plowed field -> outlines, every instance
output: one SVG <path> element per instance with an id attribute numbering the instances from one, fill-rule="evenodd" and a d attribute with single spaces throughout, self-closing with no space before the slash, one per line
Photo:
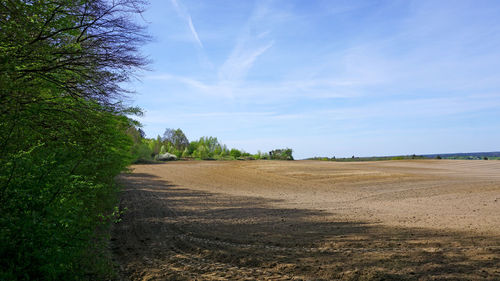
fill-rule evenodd
<path id="1" fill-rule="evenodd" d="M 232 161 L 228 162 L 202 161 L 174 162 L 163 164 L 133 166 L 131 173 L 123 174 L 120 179 L 124 187 L 121 197 L 121 207 L 128 209 L 122 220 L 113 230 L 112 248 L 122 279 L 127 280 L 500 280 L 500 161 L 413 160 L 409 161 L 354 162 L 347 163 L 311 161 Z"/>

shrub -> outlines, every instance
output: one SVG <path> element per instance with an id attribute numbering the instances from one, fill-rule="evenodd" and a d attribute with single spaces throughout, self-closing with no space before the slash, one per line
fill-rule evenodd
<path id="1" fill-rule="evenodd" d="M 152 160 L 151 153 L 152 155 L 152 152 L 147 144 L 143 143 L 139 143 L 141 144 L 135 145 L 134 144 L 135 152 L 133 152 L 134 158 L 134 162 L 138 162 L 136 163 L 143 162 L 147 162 Z"/>

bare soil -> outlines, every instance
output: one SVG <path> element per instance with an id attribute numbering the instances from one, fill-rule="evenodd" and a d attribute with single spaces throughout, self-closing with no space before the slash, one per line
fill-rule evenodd
<path id="1" fill-rule="evenodd" d="M 133 166 L 132 172 L 121 176 L 124 189 L 121 195 L 121 207 L 129 209 L 113 230 L 112 248 L 122 279 L 127 280 L 500 280 L 500 161 L 413 160 L 408 161 L 354 162 L 288 161 L 233 161 L 227 162 L 195 161 Z"/>

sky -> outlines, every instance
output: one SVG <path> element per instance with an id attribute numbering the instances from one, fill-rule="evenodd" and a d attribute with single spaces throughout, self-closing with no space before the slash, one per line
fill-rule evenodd
<path id="1" fill-rule="evenodd" d="M 292 148 L 296 159 L 318 156 L 341 157 L 496 151 L 500 151 L 500 15 L 500 1 L 425 1 L 374 1 L 278 1 L 234 1 L 152 0 L 141 20 L 154 40 L 142 47 L 142 51 L 152 62 L 148 71 L 141 72 L 129 86 L 137 93 L 132 97 L 135 104 L 144 109 L 145 115 L 139 119 L 148 137 L 161 136 L 166 128 L 181 128 L 191 141 L 204 136 L 216 136 L 221 143 L 252 153 L 287 147 Z"/>

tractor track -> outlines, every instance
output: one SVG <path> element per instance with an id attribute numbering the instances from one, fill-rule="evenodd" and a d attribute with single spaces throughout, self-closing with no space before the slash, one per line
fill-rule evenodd
<path id="1" fill-rule="evenodd" d="M 440 206 L 429 210 L 439 213 L 441 217 L 424 217 L 418 214 L 419 205 L 405 207 L 417 210 L 413 218 L 406 218 L 405 210 L 391 209 L 393 221 L 387 221 L 387 214 L 375 212 L 416 200 L 421 203 L 434 198 L 452 198 L 447 204 L 457 204 L 457 211 L 470 206 L 471 210 L 500 211 L 494 200 L 500 196 L 500 179 L 491 176 L 498 167 L 485 164 L 452 163 L 448 166 L 431 169 L 417 162 L 371 164 L 366 166 L 345 165 L 346 173 L 334 169 L 331 174 L 325 175 L 329 168 L 322 163 L 297 161 L 293 163 L 270 162 L 180 163 L 135 166 L 134 172 L 121 176 L 123 187 L 120 206 L 128 209 L 122 220 L 113 230 L 112 249 L 118 268 L 120 280 L 404 280 L 496 280 L 500 279 L 500 228 L 495 219 L 482 215 L 490 224 L 486 229 L 484 221 L 477 221 L 474 226 L 466 216 L 446 213 L 447 209 Z M 426 219 L 438 219 L 436 223 L 422 228 L 419 224 Z M 342 174 L 342 180 L 336 179 L 335 184 L 325 182 L 325 178 L 335 178 L 335 174 Z M 462 172 L 468 169 L 481 169 L 469 178 Z M 319 201 L 316 203 L 297 203 L 297 193 L 304 200 Z M 397 178 L 391 181 L 391 169 L 397 169 Z M 327 209 L 324 201 L 329 193 L 331 200 Z M 367 180 L 375 175 L 374 181 L 367 185 Z M 349 173 L 353 175 L 349 182 L 345 178 Z M 359 189 L 356 189 L 355 181 L 359 179 Z M 315 182 L 314 173 L 321 173 Z M 304 190 L 305 182 L 312 186 Z M 477 198 L 490 201 L 476 202 Z M 292 169 L 294 177 L 287 176 Z"/>

